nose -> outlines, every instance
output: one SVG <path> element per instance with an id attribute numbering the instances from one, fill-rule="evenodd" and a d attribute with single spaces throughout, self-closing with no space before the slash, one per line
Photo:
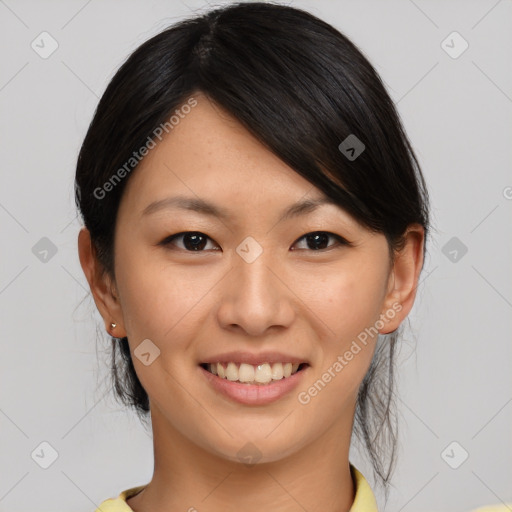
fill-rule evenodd
<path id="1" fill-rule="evenodd" d="M 235 253 L 233 259 L 233 264 L 230 274 L 224 282 L 224 287 L 220 296 L 221 301 L 217 311 L 218 320 L 222 328 L 230 330 L 242 330 L 247 334 L 255 337 L 265 335 L 269 330 L 282 329 L 291 325 L 295 316 L 294 302 L 295 296 L 288 282 L 284 265 L 277 262 L 270 252 L 263 251 L 252 261 Z"/>

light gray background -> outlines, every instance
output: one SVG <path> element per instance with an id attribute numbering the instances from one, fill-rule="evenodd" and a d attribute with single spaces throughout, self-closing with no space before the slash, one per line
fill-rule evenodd
<path id="1" fill-rule="evenodd" d="M 343 31 L 366 54 L 388 86 L 422 166 L 432 197 L 434 234 L 402 352 L 399 367 L 401 425 L 399 462 L 387 511 L 464 511 L 485 504 L 512 501 L 512 379 L 511 375 L 512 287 L 512 141 L 512 4 L 511 0 L 453 1 L 296 1 L 292 5 L 306 8 Z M 0 429 L 0 511 L 92 511 L 103 500 L 151 478 L 153 461 L 151 439 L 134 416 L 114 402 L 105 383 L 110 346 L 91 298 L 77 256 L 78 223 L 73 200 L 73 179 L 77 154 L 96 105 L 110 78 L 131 51 L 169 24 L 208 6 L 205 1 L 28 1 L 0 0 L 0 125 L 1 157 L 0 217 L 2 240 L 0 275 L 1 340 Z M 30 46 L 43 30 L 49 32 L 60 46 L 49 58 L 43 59 Z M 455 60 L 446 53 L 440 43 L 455 30 L 469 43 L 469 48 Z M 440 455 L 455 440 L 470 456 L 458 469 L 452 469 Z M 45 440 L 59 453 L 49 469 L 42 469 L 30 455 Z M 44 263 L 31 250 L 44 237 L 49 238 L 58 251 Z M 446 245 L 454 236 L 468 248 L 467 253 L 453 262 Z M 373 484 L 369 463 L 353 449 L 352 461 Z M 105 342 L 96 345 L 96 324 Z M 461 448 L 455 447 L 451 460 L 461 457 Z M 449 44 L 460 50 L 460 40 Z"/>

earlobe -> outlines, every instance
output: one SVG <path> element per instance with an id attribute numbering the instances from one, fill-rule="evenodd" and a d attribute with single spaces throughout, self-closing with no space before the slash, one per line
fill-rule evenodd
<path id="1" fill-rule="evenodd" d="M 385 308 L 381 316 L 385 316 L 388 320 L 383 328 L 378 331 L 382 334 L 387 334 L 396 330 L 407 316 L 413 306 L 416 295 L 418 280 L 423 264 L 424 228 L 419 224 L 412 224 L 407 229 L 405 236 L 406 240 L 404 246 L 400 252 L 396 253 L 395 260 L 391 273 L 389 286 L 385 301 Z"/>
<path id="2" fill-rule="evenodd" d="M 122 321 L 122 310 L 117 295 L 114 294 L 111 279 L 104 270 L 97 258 L 95 249 L 91 239 L 89 230 L 83 227 L 78 234 L 78 247 L 80 263 L 87 280 L 97 308 L 103 318 L 105 325 L 105 330 L 112 336 L 118 338 L 126 337 L 126 335 Z"/>

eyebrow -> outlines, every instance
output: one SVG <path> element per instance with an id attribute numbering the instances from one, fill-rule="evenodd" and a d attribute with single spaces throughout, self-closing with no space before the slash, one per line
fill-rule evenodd
<path id="1" fill-rule="evenodd" d="M 175 208 L 194 211 L 204 215 L 217 217 L 228 221 L 231 217 L 230 212 L 226 209 L 202 199 L 183 196 L 174 196 L 155 201 L 146 206 L 142 212 L 141 217 L 155 213 L 164 209 L 175 209 Z M 277 222 L 279 222 L 309 213 L 319 208 L 320 206 L 330 204 L 339 206 L 337 202 L 327 196 L 323 196 L 318 198 L 302 200 L 295 203 L 283 210 Z"/>

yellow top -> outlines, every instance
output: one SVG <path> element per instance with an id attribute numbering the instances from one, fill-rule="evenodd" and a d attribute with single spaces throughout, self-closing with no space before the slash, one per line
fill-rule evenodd
<path id="1" fill-rule="evenodd" d="M 350 512 L 378 512 L 377 503 L 373 492 L 369 484 L 361 472 L 350 463 L 350 467 L 355 486 L 355 497 Z M 103 501 L 95 512 L 134 512 L 125 501 L 140 491 L 148 484 L 130 488 L 121 492 L 117 498 L 110 498 Z M 499 504 L 484 506 L 468 512 L 510 512 L 512 509 L 512 503 L 508 504 Z"/>

